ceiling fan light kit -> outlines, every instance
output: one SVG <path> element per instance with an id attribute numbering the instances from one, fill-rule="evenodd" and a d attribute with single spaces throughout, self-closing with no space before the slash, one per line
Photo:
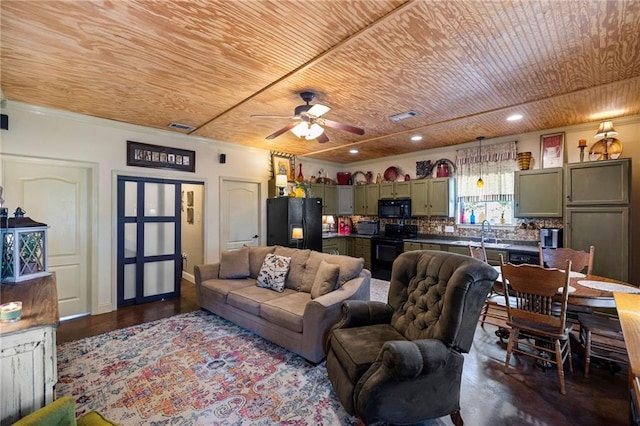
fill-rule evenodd
<path id="1" fill-rule="evenodd" d="M 291 123 L 266 137 L 267 140 L 272 140 L 285 133 L 290 131 L 299 138 L 304 138 L 308 140 L 315 139 L 320 143 L 324 143 L 330 141 L 324 130 L 324 126 L 360 135 L 364 135 L 364 129 L 338 122 L 321 118 L 321 117 L 332 109 L 330 107 L 320 104 L 310 105 L 309 103 L 314 99 L 315 95 L 312 91 L 300 92 L 300 96 L 307 104 L 297 106 L 294 110 L 294 116 L 252 115 L 250 117 L 270 118 L 287 118 L 291 120 L 299 120 L 299 123 Z"/>
<path id="2" fill-rule="evenodd" d="M 308 140 L 316 139 L 318 137 L 325 131 L 319 124 L 313 123 L 303 121 L 291 129 L 291 132 L 299 138 L 304 138 Z"/>

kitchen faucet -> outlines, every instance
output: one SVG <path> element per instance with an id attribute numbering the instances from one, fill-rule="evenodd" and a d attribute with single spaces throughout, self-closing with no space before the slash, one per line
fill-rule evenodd
<path id="1" fill-rule="evenodd" d="M 486 220 L 483 220 L 481 227 L 481 243 L 485 244 L 484 243 L 485 239 L 485 233 L 489 234 L 490 236 L 491 230 L 491 225 L 489 221 L 485 219 Z M 485 231 L 485 227 L 486 225 L 486 229 Z"/>

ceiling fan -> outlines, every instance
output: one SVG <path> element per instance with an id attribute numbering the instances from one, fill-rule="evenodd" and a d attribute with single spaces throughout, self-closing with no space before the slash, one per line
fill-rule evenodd
<path id="1" fill-rule="evenodd" d="M 291 130 L 299 139 L 303 137 L 308 140 L 315 139 L 321 143 L 325 143 L 330 140 L 324 131 L 324 126 L 360 135 L 364 135 L 364 129 L 330 120 L 321 117 L 328 112 L 330 108 L 321 104 L 309 105 L 316 95 L 312 92 L 308 91 L 300 92 L 301 97 L 306 104 L 297 106 L 294 111 L 294 116 L 272 115 L 251 115 L 251 117 L 268 118 L 286 118 L 297 121 L 290 124 L 265 137 L 267 140 L 271 140 Z"/>

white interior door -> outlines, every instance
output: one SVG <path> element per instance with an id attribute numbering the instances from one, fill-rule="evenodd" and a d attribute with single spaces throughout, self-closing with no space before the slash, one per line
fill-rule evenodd
<path id="1" fill-rule="evenodd" d="M 2 157 L 3 184 L 5 191 L 5 206 L 10 208 L 9 216 L 18 205 L 27 212 L 26 216 L 48 225 L 48 260 L 49 270 L 56 272 L 60 318 L 85 314 L 90 312 L 88 298 L 90 283 L 90 255 L 89 208 L 91 196 L 89 183 L 91 172 L 89 168 L 70 165 L 61 165 L 56 161 L 37 160 Z"/>
<path id="2" fill-rule="evenodd" d="M 257 182 L 242 181 L 227 179 L 223 179 L 221 184 L 220 199 L 220 226 L 221 250 L 235 249 L 244 246 L 256 246 L 260 244 L 260 238 L 259 234 L 261 213 L 260 194 L 261 184 Z"/>

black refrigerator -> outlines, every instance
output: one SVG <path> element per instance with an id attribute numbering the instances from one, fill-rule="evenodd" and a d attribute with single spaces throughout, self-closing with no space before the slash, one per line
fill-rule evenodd
<path id="1" fill-rule="evenodd" d="M 267 245 L 279 245 L 289 247 L 310 249 L 321 252 L 322 248 L 322 198 L 305 198 L 279 197 L 267 199 Z M 301 239 L 293 239 L 292 232 L 294 228 L 302 228 L 303 234 Z"/>

